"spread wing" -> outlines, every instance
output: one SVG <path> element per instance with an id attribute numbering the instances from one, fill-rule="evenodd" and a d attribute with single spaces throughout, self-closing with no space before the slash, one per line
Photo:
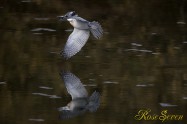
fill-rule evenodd
<path id="1" fill-rule="evenodd" d="M 83 46 L 84 46 L 88 39 L 90 35 L 90 31 L 88 30 L 81 30 L 74 28 L 73 32 L 70 35 L 64 48 L 63 53 L 62 53 L 65 58 L 68 59 L 70 58 L 78 52 L 80 51 Z"/>
<path id="2" fill-rule="evenodd" d="M 96 39 L 100 39 L 101 38 L 103 34 L 103 30 L 101 26 L 98 22 L 94 21 L 89 23 L 90 29 L 91 32 Z"/>
<path id="3" fill-rule="evenodd" d="M 87 97 L 88 95 L 88 94 L 85 88 L 78 77 L 77 77 L 71 73 L 69 72 L 65 72 L 61 73 L 61 75 L 64 81 L 66 87 L 69 94 L 71 95 L 72 99 Z"/>
<path id="4" fill-rule="evenodd" d="M 89 98 L 89 103 L 87 107 L 88 108 L 90 112 L 95 112 L 98 108 L 100 105 L 100 93 L 95 91 L 93 94 L 92 92 L 92 94 Z"/>

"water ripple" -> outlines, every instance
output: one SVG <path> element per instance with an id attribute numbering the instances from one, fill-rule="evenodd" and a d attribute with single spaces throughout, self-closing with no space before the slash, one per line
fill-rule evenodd
<path id="1" fill-rule="evenodd" d="M 143 45 L 141 44 L 135 43 L 131 43 L 132 46 L 138 46 L 139 47 Z"/>
<path id="2" fill-rule="evenodd" d="M 155 85 L 153 84 L 138 84 L 135 86 L 140 87 L 153 87 Z"/>
<path id="3" fill-rule="evenodd" d="M 118 82 L 112 81 L 105 81 L 102 83 L 107 84 L 118 84 Z"/>
<path id="4" fill-rule="evenodd" d="M 6 84 L 5 80 L 4 82 L 3 80 L 1 83 L 0 81 L 0 86 L 2 84 Z"/>
<path id="5" fill-rule="evenodd" d="M 38 88 L 50 90 L 54 88 L 43 86 L 41 86 Z"/>
<path id="6" fill-rule="evenodd" d="M 51 32 L 55 32 L 56 30 L 48 28 L 37 28 L 30 30 L 33 32 L 46 31 Z"/>
<path id="7" fill-rule="evenodd" d="M 175 107 L 179 105 L 175 105 L 168 103 L 160 103 L 159 102 L 160 106 L 165 107 Z"/>
<path id="8" fill-rule="evenodd" d="M 55 98 L 62 98 L 60 97 L 55 95 L 51 95 L 43 93 L 32 93 L 33 95 L 46 96 L 44 97 Z"/>
<path id="9" fill-rule="evenodd" d="M 183 97 L 184 100 L 187 100 L 187 97 Z"/>

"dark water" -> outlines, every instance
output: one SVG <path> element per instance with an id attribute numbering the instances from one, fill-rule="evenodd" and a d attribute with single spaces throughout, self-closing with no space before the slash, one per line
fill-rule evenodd
<path id="1" fill-rule="evenodd" d="M 0 3 L 0 124 L 30 124 L 34 123 L 57 124 L 64 123 L 117 124 L 149 124 L 163 123 L 159 120 L 156 121 L 146 120 L 137 121 L 135 117 L 141 109 L 151 109 L 150 114 L 160 114 L 163 110 L 167 110 L 168 114 L 179 115 L 183 115 L 183 119 L 179 121 L 166 120 L 164 123 L 175 124 L 182 124 L 187 123 L 187 29 L 186 24 L 187 14 L 187 2 L 184 0 L 152 0 L 148 1 L 142 0 L 114 0 L 100 1 L 92 0 L 88 1 L 80 0 L 67 1 L 55 0 L 16 0 L 1 0 Z M 90 95 L 95 89 L 101 93 L 101 101 L 99 109 L 94 113 L 89 113 L 67 120 L 60 120 L 57 108 L 65 106 L 71 99 L 64 86 L 64 84 L 59 74 L 60 70 L 68 70 L 77 76 L 85 85 Z M 82 50 L 71 59 L 65 62 L 62 57 L 52 52 L 59 52 L 64 46 L 67 38 L 71 32 L 72 27 L 66 22 L 60 22 L 55 18 L 71 10 L 75 10 L 80 16 L 89 20 L 95 20 L 100 22 L 105 32 L 102 40 L 95 40 L 92 36 Z"/>

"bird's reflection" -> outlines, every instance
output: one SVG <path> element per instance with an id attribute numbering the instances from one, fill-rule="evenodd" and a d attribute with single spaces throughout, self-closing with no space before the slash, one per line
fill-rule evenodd
<path id="1" fill-rule="evenodd" d="M 89 98 L 88 93 L 87 91 L 81 82 L 80 79 L 73 74 L 69 72 L 61 72 L 60 74 L 63 80 L 64 80 L 65 86 L 66 87 L 68 92 L 71 96 L 72 97 L 72 101 L 70 102 L 65 106 L 58 109 L 60 112 L 60 118 L 62 119 L 66 119 L 74 117 L 84 113 L 87 111 L 94 112 L 97 110 L 100 104 L 100 93 L 96 91 L 95 90 Z"/>

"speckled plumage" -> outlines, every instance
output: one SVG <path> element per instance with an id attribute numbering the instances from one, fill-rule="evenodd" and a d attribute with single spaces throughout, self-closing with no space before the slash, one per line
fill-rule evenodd
<path id="1" fill-rule="evenodd" d="M 94 112 L 96 111 L 100 104 L 100 96 L 99 92 L 94 91 L 90 97 L 89 97 L 87 92 L 85 88 L 78 77 L 69 72 L 61 72 L 61 76 L 64 81 L 65 87 L 66 87 L 68 92 L 71 96 L 72 97 L 72 101 L 71 101 L 66 105 L 68 106 L 60 107 L 58 110 L 61 112 L 60 117 L 62 119 L 66 119 L 74 117 L 78 115 L 82 114 L 87 111 Z"/>
<path id="2" fill-rule="evenodd" d="M 73 56 L 81 50 L 82 48 L 86 43 L 90 35 L 90 31 L 96 39 L 100 39 L 101 38 L 103 34 L 103 30 L 100 24 L 97 22 L 96 21 L 90 22 L 80 17 L 74 12 L 69 12 L 64 15 L 66 16 L 59 16 L 59 19 L 63 21 L 69 21 L 70 23 L 74 28 L 73 32 L 72 32 L 68 38 L 67 42 L 63 50 L 62 51 L 62 55 L 67 59 L 71 58 Z"/>

